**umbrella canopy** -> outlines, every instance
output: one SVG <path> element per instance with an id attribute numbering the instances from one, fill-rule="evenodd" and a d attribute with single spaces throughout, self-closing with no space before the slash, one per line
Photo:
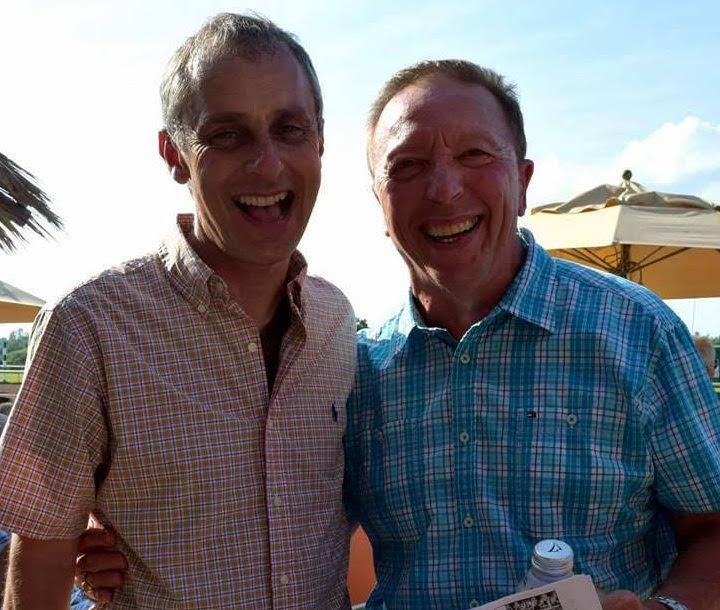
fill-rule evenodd
<path id="1" fill-rule="evenodd" d="M 40 309 L 44 303 L 42 300 L 7 283 L 0 281 L 0 323 L 19 323 L 32 322 Z"/>
<path id="2" fill-rule="evenodd" d="M 526 224 L 541 245 L 553 256 L 573 261 L 627 278 L 648 288 L 664 299 L 712 297 L 720 296 L 720 208 L 698 197 L 650 191 L 631 179 L 631 172 L 625 171 L 620 186 L 602 185 L 563 203 L 555 203 L 534 208 Z"/>

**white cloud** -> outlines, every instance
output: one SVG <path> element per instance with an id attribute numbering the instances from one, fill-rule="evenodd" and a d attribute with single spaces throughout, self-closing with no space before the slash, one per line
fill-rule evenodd
<path id="1" fill-rule="evenodd" d="M 618 184 L 624 169 L 632 169 L 633 178 L 648 188 L 666 191 L 676 191 L 675 185 L 681 181 L 692 183 L 694 194 L 716 202 L 720 200 L 720 180 L 716 180 L 720 172 L 720 125 L 714 125 L 691 115 L 676 123 L 665 123 L 641 140 L 634 140 L 625 145 L 617 157 L 594 164 L 561 159 L 556 156 L 541 157 L 535 161 L 536 168 L 529 192 L 529 202 L 531 207 L 545 203 L 565 200 L 603 183 Z"/>
<path id="2" fill-rule="evenodd" d="M 662 185 L 668 185 L 702 172 L 720 169 L 720 125 L 714 125 L 693 116 L 688 116 L 678 123 L 665 123 L 642 140 L 632 141 L 623 149 L 616 168 L 630 168 L 640 181 Z"/>
<path id="3" fill-rule="evenodd" d="M 714 203 L 720 206 L 720 180 L 716 181 L 713 181 L 709 183 L 704 187 L 700 193 L 701 197 Z"/>

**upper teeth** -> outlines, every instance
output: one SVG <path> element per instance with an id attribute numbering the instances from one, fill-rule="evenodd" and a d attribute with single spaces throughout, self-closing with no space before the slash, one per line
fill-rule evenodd
<path id="1" fill-rule="evenodd" d="M 288 191 L 284 191 L 275 195 L 267 196 L 255 196 L 247 195 L 238 197 L 240 203 L 251 206 L 258 207 L 266 207 L 271 206 L 277 203 L 288 195 Z"/>
<path id="2" fill-rule="evenodd" d="M 458 234 L 466 231 L 474 227 L 479 221 L 479 217 L 472 218 L 462 222 L 447 224 L 440 224 L 426 225 L 425 229 L 428 235 L 435 237 L 446 237 Z"/>

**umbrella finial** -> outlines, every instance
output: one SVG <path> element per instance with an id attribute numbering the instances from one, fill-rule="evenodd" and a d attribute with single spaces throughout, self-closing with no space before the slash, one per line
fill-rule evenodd
<path id="1" fill-rule="evenodd" d="M 632 178 L 632 174 L 631 170 L 627 169 L 622 173 L 622 179 L 628 181 Z"/>

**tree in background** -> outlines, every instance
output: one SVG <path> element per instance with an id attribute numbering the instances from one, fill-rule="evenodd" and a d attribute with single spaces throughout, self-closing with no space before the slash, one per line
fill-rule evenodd
<path id="1" fill-rule="evenodd" d="M 9 365 L 24 365 L 26 360 L 29 337 L 28 333 L 21 328 L 11 332 L 7 338 L 0 338 L 0 346 L 6 341 L 7 355 L 7 359 L 6 363 Z"/>
<path id="2" fill-rule="evenodd" d="M 45 225 L 60 229 L 63 221 L 49 208 L 49 198 L 37 184 L 35 177 L 0 152 L 0 252 L 9 252 L 15 249 L 19 241 L 24 241 L 23 228 L 45 237 L 49 235 Z"/>
<path id="3" fill-rule="evenodd" d="M 358 331 L 369 327 L 367 320 L 362 318 L 358 318 L 356 321 L 356 331 Z"/>

